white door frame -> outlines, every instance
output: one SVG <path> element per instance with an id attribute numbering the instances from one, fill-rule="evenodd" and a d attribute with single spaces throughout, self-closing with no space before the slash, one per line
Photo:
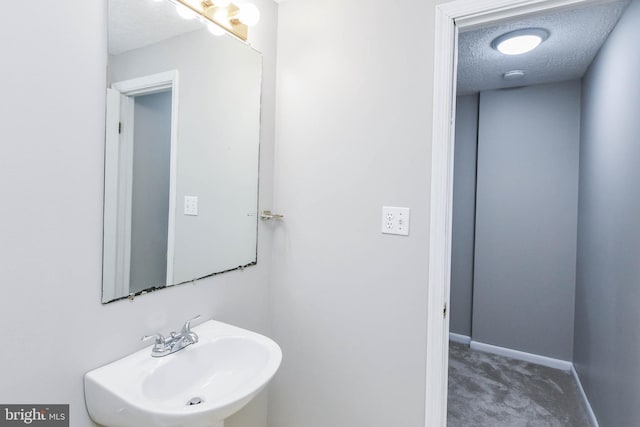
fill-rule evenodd
<path id="1" fill-rule="evenodd" d="M 105 160 L 109 152 L 109 143 L 115 139 L 120 141 L 111 156 L 117 156 L 118 171 L 111 170 L 111 177 L 113 182 L 109 184 L 107 173 L 109 165 L 105 163 L 105 207 L 110 200 L 110 206 L 116 206 L 112 209 L 105 208 L 105 248 L 110 247 L 109 251 L 105 250 L 103 280 L 103 302 L 128 295 L 129 291 L 130 234 L 131 208 L 131 173 L 133 158 L 134 97 L 171 90 L 170 180 L 169 191 L 167 258 L 166 285 L 170 286 L 173 282 L 175 234 L 175 218 L 176 196 L 178 114 L 178 71 L 174 70 L 113 83 L 110 88 L 121 96 L 118 106 L 114 96 L 108 95 L 108 99 L 113 99 L 110 105 L 113 110 L 117 109 L 122 125 L 121 135 L 116 131 L 110 132 L 107 126 L 107 149 L 105 153 Z M 107 115 L 114 115 L 108 108 Z"/>
<path id="2" fill-rule="evenodd" d="M 107 88 L 106 101 L 106 124 L 104 162 L 104 204 L 103 227 L 103 271 L 102 302 L 107 302 L 129 293 L 129 277 L 128 264 L 123 261 L 128 254 L 130 246 L 126 245 L 121 236 L 129 231 L 123 230 L 122 217 L 125 211 L 120 206 L 120 201 L 122 197 L 120 173 L 121 163 L 120 123 L 122 96 L 115 90 Z"/>
<path id="3" fill-rule="evenodd" d="M 429 274 L 428 289 L 425 426 L 430 427 L 445 427 L 447 411 L 448 351 L 449 318 L 448 314 L 450 281 L 453 178 L 453 164 L 455 120 L 455 104 L 457 61 L 457 36 L 459 30 L 466 31 L 495 22 L 529 14 L 580 5 L 606 3 L 608 0 L 456 0 L 435 6 L 435 29 L 433 115 L 430 227 Z"/>

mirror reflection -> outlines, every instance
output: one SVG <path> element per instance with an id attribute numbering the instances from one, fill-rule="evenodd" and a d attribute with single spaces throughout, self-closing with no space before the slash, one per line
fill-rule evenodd
<path id="1" fill-rule="evenodd" d="M 168 0 L 109 0 L 109 54 L 106 110 L 103 302 L 108 302 L 139 293 L 189 281 L 256 263 L 261 62 L 261 55 L 246 44 L 228 35 L 212 35 L 200 21 L 182 19 Z"/>

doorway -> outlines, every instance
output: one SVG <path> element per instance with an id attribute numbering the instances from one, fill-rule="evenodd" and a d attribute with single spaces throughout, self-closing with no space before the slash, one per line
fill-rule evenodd
<path id="1" fill-rule="evenodd" d="M 173 283 L 173 253 L 174 241 L 177 134 L 178 93 L 178 71 L 171 71 L 113 83 L 107 91 L 105 162 L 105 193 L 103 279 L 103 301 L 133 294 L 154 286 L 163 286 Z"/>
<path id="2" fill-rule="evenodd" d="M 461 0 L 436 6 L 436 32 L 433 134 L 432 141 L 431 228 L 428 310 L 427 365 L 426 426 L 446 426 L 448 354 L 449 311 L 453 177 L 453 143 L 455 122 L 457 45 L 459 30 L 477 28 L 491 23 L 526 15 L 582 5 L 602 3 L 588 0 L 562 1 L 513 1 L 499 0 L 483 2 Z"/>

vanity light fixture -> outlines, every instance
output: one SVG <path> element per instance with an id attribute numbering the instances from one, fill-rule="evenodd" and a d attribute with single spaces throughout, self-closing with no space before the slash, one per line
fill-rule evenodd
<path id="1" fill-rule="evenodd" d="M 248 37 L 248 27 L 255 25 L 259 21 L 260 15 L 259 9 L 251 3 L 243 1 L 238 6 L 230 1 L 232 0 L 169 0 L 176 5 L 177 11 L 182 18 L 189 19 L 199 16 L 203 19 L 211 33 L 215 35 L 222 35 L 227 31 L 245 42 Z"/>
<path id="2" fill-rule="evenodd" d="M 506 55 L 520 55 L 531 51 L 537 47 L 550 36 L 547 30 L 540 28 L 528 28 L 513 31 L 503 34 L 492 41 L 491 45 L 493 48 Z"/>

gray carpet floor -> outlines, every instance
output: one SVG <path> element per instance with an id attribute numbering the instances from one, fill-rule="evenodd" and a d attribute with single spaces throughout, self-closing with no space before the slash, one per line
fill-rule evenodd
<path id="1" fill-rule="evenodd" d="M 574 379 L 570 373 L 487 353 L 471 350 L 468 346 L 450 342 L 448 406 L 448 427 L 589 427 L 590 425 Z"/>

